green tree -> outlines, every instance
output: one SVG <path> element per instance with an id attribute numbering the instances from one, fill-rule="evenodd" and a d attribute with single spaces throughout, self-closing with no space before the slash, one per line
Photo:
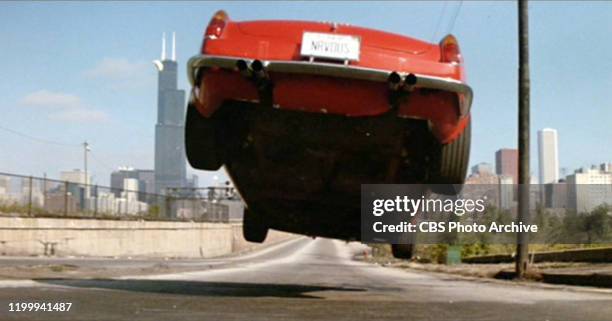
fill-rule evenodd
<path id="1" fill-rule="evenodd" d="M 592 244 L 593 242 L 604 241 L 607 237 L 609 233 L 610 229 L 610 220 L 608 215 L 609 211 L 609 207 L 606 204 L 598 206 L 589 213 L 583 216 L 581 225 L 583 230 L 587 237 L 587 244 Z"/>

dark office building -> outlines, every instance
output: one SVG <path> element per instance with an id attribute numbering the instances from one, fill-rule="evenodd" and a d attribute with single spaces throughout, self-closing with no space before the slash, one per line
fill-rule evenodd
<path id="1" fill-rule="evenodd" d="M 163 40 L 161 60 L 155 61 L 155 65 L 158 71 L 158 107 L 157 111 L 158 117 L 155 132 L 155 181 L 157 193 L 164 193 L 166 188 L 187 187 L 186 170 L 186 158 L 184 148 L 185 91 L 177 88 L 177 65 L 175 52 L 175 38 L 173 33 L 172 50 L 172 55 L 170 59 L 166 59 L 165 48 L 165 35 Z"/>
<path id="2" fill-rule="evenodd" d="M 496 174 L 506 176 L 512 177 L 513 181 L 513 184 L 518 184 L 518 150 L 514 149 L 500 149 L 495 153 L 496 165 Z"/>

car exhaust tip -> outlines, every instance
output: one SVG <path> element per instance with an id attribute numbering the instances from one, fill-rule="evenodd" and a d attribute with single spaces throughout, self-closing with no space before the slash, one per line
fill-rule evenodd
<path id="1" fill-rule="evenodd" d="M 402 81 L 401 76 L 395 71 L 388 75 L 388 81 L 390 89 L 394 90 L 398 90 L 402 85 Z"/>
<path id="2" fill-rule="evenodd" d="M 262 62 L 259 60 L 254 60 L 251 65 L 251 69 L 252 68 L 254 72 L 259 72 L 263 71 L 264 67 Z"/>
<path id="3" fill-rule="evenodd" d="M 247 61 L 241 59 L 236 61 L 236 68 L 240 73 L 242 76 L 246 77 L 250 77 L 251 75 L 251 70 L 249 70 L 249 67 Z"/>
<path id="4" fill-rule="evenodd" d="M 241 59 L 237 61 L 236 62 L 236 69 L 237 67 L 238 71 L 243 72 L 247 70 L 248 69 L 248 65 L 246 61 Z"/>
<path id="5" fill-rule="evenodd" d="M 393 72 L 389 75 L 388 79 L 389 83 L 396 84 L 400 83 L 401 81 L 401 77 L 397 72 Z"/>
<path id="6" fill-rule="evenodd" d="M 259 60 L 254 60 L 251 64 L 250 66 L 253 73 L 257 78 L 268 78 L 267 73 L 265 69 L 264 64 Z"/>
<path id="7" fill-rule="evenodd" d="M 411 86 L 412 86 L 416 85 L 418 78 L 417 80 L 417 76 L 411 73 L 406 76 L 404 81 L 406 85 Z"/>

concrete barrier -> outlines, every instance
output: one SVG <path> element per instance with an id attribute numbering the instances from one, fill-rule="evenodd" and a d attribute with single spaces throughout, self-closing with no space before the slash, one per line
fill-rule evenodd
<path id="1" fill-rule="evenodd" d="M 242 237 L 240 224 L 185 222 L 140 221 L 40 218 L 0 217 L 0 255 L 28 255 L 119 257 L 167 257 L 204 258 L 225 255 L 235 252 L 250 250 L 263 245 L 246 242 Z M 289 238 L 294 235 L 272 230 L 263 246 Z"/>

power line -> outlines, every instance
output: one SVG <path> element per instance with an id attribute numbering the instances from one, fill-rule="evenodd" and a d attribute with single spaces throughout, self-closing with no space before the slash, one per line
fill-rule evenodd
<path id="1" fill-rule="evenodd" d="M 9 128 L 0 125 L 0 129 L 18 136 L 32 140 L 41 143 L 67 147 L 79 147 L 82 145 L 80 144 L 71 144 L 40 138 L 29 135 Z"/>
<path id="2" fill-rule="evenodd" d="M 93 160 L 100 165 L 101 165 L 106 168 L 112 171 L 114 171 L 116 168 L 112 166 L 108 165 L 109 164 L 105 162 L 100 160 L 97 156 L 93 156 L 95 155 L 93 154 L 90 149 L 89 154 L 89 155 L 91 158 Z"/>
<path id="3" fill-rule="evenodd" d="M 436 39 L 440 25 L 442 21 L 445 14 L 448 3 L 448 1 L 445 1 L 441 12 L 439 16 L 432 35 L 431 40 L 432 43 L 436 42 L 437 39 Z"/>
<path id="4" fill-rule="evenodd" d="M 29 135 L 19 131 L 0 125 L 0 130 L 2 130 L 21 137 L 40 143 L 59 146 L 66 147 L 79 148 L 83 148 L 83 143 L 77 144 L 72 144 L 51 140 L 41 138 Z M 102 166 L 109 170 L 114 171 L 117 167 L 112 166 L 107 162 L 102 160 L 96 153 L 95 156 L 89 148 L 87 153 L 95 163 Z"/>
<path id="5" fill-rule="evenodd" d="M 444 19 L 446 15 L 449 1 L 445 1 L 442 9 L 438 18 L 431 38 L 431 42 L 433 43 L 437 42 L 437 37 L 439 37 L 438 33 Z M 449 9 L 450 19 L 446 29 L 445 34 L 450 34 L 454 28 L 455 23 L 457 19 L 463 4 L 463 0 L 461 0 L 452 12 Z"/>
<path id="6" fill-rule="evenodd" d="M 449 25 L 449 27 L 447 33 L 451 33 L 454 28 L 455 23 L 457 19 L 463 3 L 463 0 L 459 1 L 459 4 L 455 12 L 453 18 L 452 17 L 451 22 Z"/>

